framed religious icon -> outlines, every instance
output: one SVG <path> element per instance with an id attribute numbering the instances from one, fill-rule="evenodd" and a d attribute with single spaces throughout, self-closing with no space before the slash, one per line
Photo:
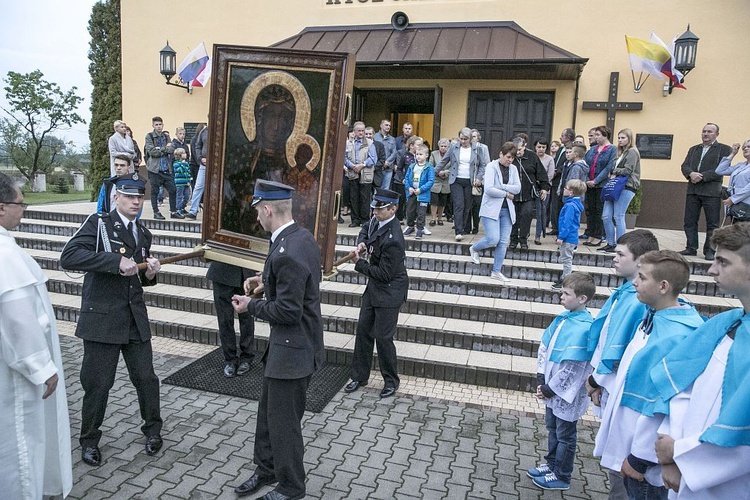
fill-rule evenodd
<path id="1" fill-rule="evenodd" d="M 208 131 L 209 147 L 207 161 L 203 229 L 205 258 L 261 270 L 269 249 L 269 235 L 258 222 L 256 209 L 251 206 L 255 180 L 262 179 L 282 182 L 295 188 L 293 196 L 293 216 L 296 222 L 311 231 L 318 244 L 325 272 L 330 272 L 333 264 L 344 154 L 354 72 L 354 56 L 350 54 L 249 47 L 215 45 L 213 55 L 213 76 Z"/>

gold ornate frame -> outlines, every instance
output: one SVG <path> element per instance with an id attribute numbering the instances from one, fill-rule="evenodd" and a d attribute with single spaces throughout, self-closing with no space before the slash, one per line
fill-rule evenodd
<path id="1" fill-rule="evenodd" d="M 217 45 L 213 52 L 213 75 L 208 136 L 209 140 L 204 198 L 203 237 L 207 259 L 221 261 L 259 270 L 263 268 L 269 245 L 268 235 L 257 223 L 255 209 L 250 206 L 254 181 L 259 178 L 281 181 L 296 187 L 293 201 L 295 220 L 313 233 L 321 252 L 324 272 L 330 272 L 333 265 L 342 172 L 340 166 L 343 158 L 354 73 L 354 56 L 349 54 Z"/>

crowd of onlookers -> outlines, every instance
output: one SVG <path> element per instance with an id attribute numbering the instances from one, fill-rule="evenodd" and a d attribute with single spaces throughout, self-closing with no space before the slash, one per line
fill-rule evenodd
<path id="1" fill-rule="evenodd" d="M 143 152 L 132 136 L 132 130 L 121 119 L 114 122 L 114 132 L 107 142 L 110 155 L 110 177 L 105 179 L 99 196 L 98 212 L 108 212 L 114 193 L 113 187 L 116 179 L 127 173 L 136 173 L 144 160 L 148 173 L 151 202 L 155 220 L 165 220 L 159 209 L 167 197 L 171 218 L 196 220 L 204 189 L 207 148 L 207 124 L 199 123 L 190 142 L 186 142 L 186 131 L 184 127 L 176 127 L 175 138 L 171 139 L 164 127 L 162 118 L 156 115 L 152 120 L 152 131 L 145 136 Z"/>
<path id="2" fill-rule="evenodd" d="M 378 132 L 361 122 L 355 123 L 348 140 L 344 162 L 343 211 L 338 220 L 342 224 L 346 215 L 351 217 L 350 227 L 358 227 L 369 218 L 369 203 L 375 188 L 394 190 L 402 198 L 396 217 L 406 225 L 404 233 L 419 239 L 431 234 L 430 227 L 452 223 L 456 241 L 462 241 L 467 234 L 478 234 L 481 220 L 485 236 L 471 247 L 472 259 L 478 263 L 480 250 L 495 248 L 492 278 L 506 280 L 501 270 L 506 249 L 528 249 L 532 220 L 537 219 L 533 240 L 539 246 L 545 236 L 556 236 L 563 262 L 569 262 L 580 239 L 604 252 L 613 252 L 618 237 L 625 232 L 625 212 L 640 186 L 640 157 L 630 129 L 622 129 L 616 137 L 617 146 L 612 144 L 612 131 L 604 125 L 589 130 L 588 148 L 583 138 L 567 127 L 558 141 L 538 138 L 530 148 L 528 135 L 522 133 L 502 145 L 498 153 L 491 154 L 477 129 L 462 128 L 454 139 L 443 138 L 438 141 L 438 148 L 430 152 L 429 144 L 422 138 L 413 134 L 412 123 L 404 123 L 400 137 L 390 136 L 391 121 L 382 119 Z M 578 237 L 581 212 L 586 210 L 587 231 Z"/>

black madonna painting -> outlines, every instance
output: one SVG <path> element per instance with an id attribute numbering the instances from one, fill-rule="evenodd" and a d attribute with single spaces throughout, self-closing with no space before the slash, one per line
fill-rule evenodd
<path id="1" fill-rule="evenodd" d="M 268 235 L 258 223 L 256 210 L 251 205 L 255 182 L 259 179 L 278 181 L 294 187 L 293 212 L 295 221 L 313 233 L 322 253 L 325 270 L 330 270 L 333 258 L 341 169 L 336 168 L 342 156 L 347 124 L 348 96 L 351 91 L 353 71 L 353 55 L 259 48 L 216 46 L 214 50 L 214 77 L 209 124 L 209 153 L 204 228 L 204 238 L 209 248 L 220 253 L 208 252 L 206 257 L 260 268 L 268 248 Z"/>

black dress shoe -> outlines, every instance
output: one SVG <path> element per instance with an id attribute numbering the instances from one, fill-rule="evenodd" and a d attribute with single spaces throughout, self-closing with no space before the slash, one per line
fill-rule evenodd
<path id="1" fill-rule="evenodd" d="M 350 383 L 345 386 L 344 391 L 346 393 L 351 393 L 357 391 L 360 387 L 364 387 L 368 384 L 357 381 L 352 380 Z"/>
<path id="2" fill-rule="evenodd" d="M 263 496 L 260 500 L 296 500 L 304 498 L 304 494 L 291 497 L 283 494 L 275 490 L 270 492 Z"/>
<path id="3" fill-rule="evenodd" d="M 154 219 L 157 220 L 165 220 L 165 217 L 158 211 L 154 213 Z"/>
<path id="4" fill-rule="evenodd" d="M 240 376 L 244 375 L 249 372 L 251 367 L 251 363 L 248 361 L 242 361 L 244 362 L 240 362 L 236 370 L 236 376 Z"/>
<path id="5" fill-rule="evenodd" d="M 353 227 L 357 227 L 360 225 L 354 222 L 353 222 L 349 224 L 348 227 L 353 228 Z"/>
<path id="6" fill-rule="evenodd" d="M 162 438 L 158 435 L 149 436 L 147 442 L 145 446 L 146 454 L 151 456 L 157 453 L 163 446 L 163 442 Z"/>
<path id="7" fill-rule="evenodd" d="M 471 234 L 475 234 L 474 235 L 478 234 L 479 230 L 476 228 L 471 230 Z"/>
<path id="8" fill-rule="evenodd" d="M 234 489 L 235 493 L 240 497 L 249 495 L 255 492 L 264 486 L 272 484 L 278 481 L 273 477 L 261 477 L 258 473 L 254 473 L 250 478 L 239 486 Z"/>
<path id="9" fill-rule="evenodd" d="M 693 256 L 697 255 L 697 250 L 687 248 L 677 253 L 681 254 L 679 255 L 688 256 Z"/>
<path id="10" fill-rule="evenodd" d="M 709 252 L 705 252 L 704 257 L 705 255 L 705 260 L 709 261 L 713 261 L 715 258 L 715 252 L 713 251 L 707 251 Z"/>
<path id="11" fill-rule="evenodd" d="M 236 367 L 234 363 L 227 363 L 224 368 L 223 373 L 226 378 L 232 378 L 235 376 L 236 372 Z"/>
<path id="12" fill-rule="evenodd" d="M 387 386 L 380 392 L 380 398 L 386 398 L 394 396 L 396 392 L 396 388 Z"/>
<path id="13" fill-rule="evenodd" d="M 93 466 L 97 466 L 101 465 L 101 453 L 97 445 L 92 447 L 86 447 L 82 449 L 82 461 L 87 464 Z"/>
<path id="14" fill-rule="evenodd" d="M 342 218 L 344 217 L 338 217 L 338 223 L 340 224 L 342 224 L 346 221 Z"/>

